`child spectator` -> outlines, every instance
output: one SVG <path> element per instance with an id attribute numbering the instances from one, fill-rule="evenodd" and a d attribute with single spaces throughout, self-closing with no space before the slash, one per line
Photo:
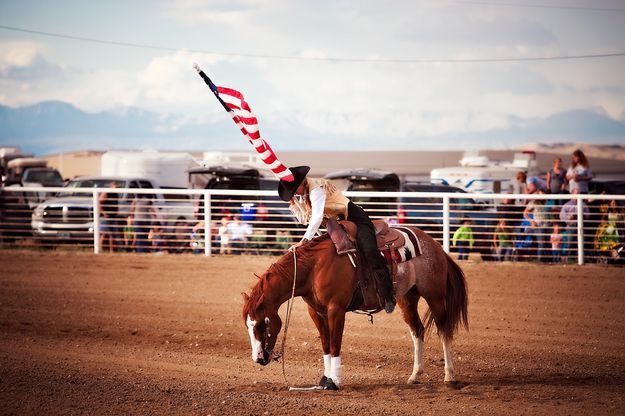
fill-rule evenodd
<path id="1" fill-rule="evenodd" d="M 230 254 L 230 234 L 228 230 L 229 218 L 224 216 L 221 221 L 221 225 L 218 230 L 219 239 L 220 245 L 220 251 L 219 249 L 220 254 Z"/>
<path id="2" fill-rule="evenodd" d="M 560 231 L 560 227 L 558 223 L 555 223 L 554 225 L 552 234 L 550 235 L 550 239 L 552 251 L 552 259 L 553 263 L 560 263 L 562 259 L 562 247 L 564 238 Z"/>
<path id="3" fill-rule="evenodd" d="M 127 252 L 131 252 L 134 250 L 136 239 L 135 232 L 134 234 L 133 220 L 130 214 L 126 219 L 126 224 L 123 229 L 123 234 L 124 248 Z"/>
<path id="4" fill-rule="evenodd" d="M 513 247 L 512 235 L 507 225 L 505 218 L 501 218 L 498 223 L 495 229 L 493 237 L 493 245 L 495 250 L 495 254 L 498 261 L 509 261 L 512 255 Z"/>
<path id="5" fill-rule="evenodd" d="M 474 244 L 473 233 L 471 227 L 471 220 L 467 218 L 468 219 L 464 219 L 462 225 L 457 229 L 453 235 L 452 240 L 453 246 L 457 248 L 458 252 L 458 260 L 468 260 L 469 254 Z"/>
<path id="6" fill-rule="evenodd" d="M 151 251 L 157 253 L 163 253 L 166 246 L 164 235 L 164 230 L 162 226 L 157 223 L 150 229 L 148 235 L 148 239 L 151 244 Z"/>

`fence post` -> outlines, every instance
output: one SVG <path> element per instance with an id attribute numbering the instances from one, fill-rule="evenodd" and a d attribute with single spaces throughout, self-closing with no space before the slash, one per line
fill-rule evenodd
<path id="1" fill-rule="evenodd" d="M 93 236 L 94 254 L 100 254 L 100 217 L 99 193 L 96 189 L 93 192 Z"/>
<path id="2" fill-rule="evenodd" d="M 450 252 L 450 196 L 444 196 L 443 199 L 443 247 L 445 252 L 449 254 Z"/>
<path id="3" fill-rule="evenodd" d="M 578 197 L 577 202 L 577 238 L 578 260 L 578 264 L 583 266 L 584 262 L 584 235 L 583 224 L 584 220 L 583 209 L 583 199 Z"/>
<path id="4" fill-rule="evenodd" d="M 211 214 L 211 195 L 206 191 L 203 196 L 204 198 L 204 230 L 205 242 L 204 255 L 210 257 L 212 252 L 212 246 L 211 223 L 212 219 Z"/>

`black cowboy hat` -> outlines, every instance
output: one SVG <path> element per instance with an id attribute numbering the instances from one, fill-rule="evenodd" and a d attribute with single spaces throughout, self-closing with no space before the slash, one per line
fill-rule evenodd
<path id="1" fill-rule="evenodd" d="M 279 195 L 282 200 L 288 202 L 293 196 L 300 185 L 303 181 L 310 170 L 310 166 L 298 166 L 289 168 L 292 174 L 293 174 L 294 180 L 289 182 L 282 180 L 279 181 L 278 190 Z"/>

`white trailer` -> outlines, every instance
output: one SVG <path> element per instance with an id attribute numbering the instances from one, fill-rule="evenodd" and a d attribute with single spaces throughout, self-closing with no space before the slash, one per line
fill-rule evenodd
<path id="1" fill-rule="evenodd" d="M 190 153 L 178 152 L 142 151 L 108 151 L 102 155 L 101 162 L 101 176 L 112 176 L 126 178 L 139 177 L 152 179 L 163 188 L 188 188 L 188 178 L 187 171 L 199 165 Z"/>
<path id="2" fill-rule="evenodd" d="M 530 151 L 514 154 L 514 161 L 492 161 L 487 157 L 475 152 L 466 152 L 459 166 L 433 169 L 430 175 L 431 182 L 458 187 L 468 192 L 483 193 L 518 193 L 520 189 L 515 189 L 515 183 L 514 178 L 519 171 L 523 171 L 529 176 L 538 176 L 540 172 L 534 152 Z"/>

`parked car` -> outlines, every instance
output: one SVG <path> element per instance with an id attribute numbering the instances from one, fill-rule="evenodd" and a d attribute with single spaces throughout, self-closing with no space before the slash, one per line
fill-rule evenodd
<path id="1" fill-rule="evenodd" d="M 326 174 L 325 178 L 333 181 L 341 191 L 361 191 L 384 192 L 395 192 L 400 191 L 400 179 L 395 173 L 387 171 L 372 169 L 353 169 L 355 170 L 341 171 Z M 351 198 L 354 203 L 361 205 L 371 218 L 376 219 L 388 219 L 396 216 L 397 212 L 397 203 L 398 201 L 396 197 L 380 198 L 357 197 Z"/>
<path id="2" fill-rule="evenodd" d="M 184 241 L 188 239 L 189 230 L 194 220 L 193 215 L 193 203 L 186 196 L 171 198 L 160 193 L 158 184 L 148 178 L 90 177 L 82 177 L 69 181 L 66 187 L 74 190 L 60 193 L 54 198 L 48 199 L 36 207 L 32 215 L 31 225 L 34 236 L 39 239 L 68 240 L 87 242 L 91 242 L 93 238 L 94 222 L 93 214 L 94 210 L 92 192 L 87 188 L 108 188 L 113 181 L 120 190 L 118 198 L 118 218 L 124 218 L 129 215 L 132 202 L 135 196 L 131 189 L 153 189 L 154 193 L 148 194 L 164 229 L 164 234 L 170 236 L 170 240 Z"/>
<path id="3" fill-rule="evenodd" d="M 30 237 L 30 220 L 33 208 L 51 195 L 44 191 L 35 192 L 28 189 L 35 187 L 63 187 L 63 180 L 59 172 L 55 169 L 47 166 L 47 160 L 29 157 L 19 154 L 2 154 L 1 160 L 3 180 L 0 196 L 0 239 L 6 242 L 12 242 L 19 238 Z"/>

